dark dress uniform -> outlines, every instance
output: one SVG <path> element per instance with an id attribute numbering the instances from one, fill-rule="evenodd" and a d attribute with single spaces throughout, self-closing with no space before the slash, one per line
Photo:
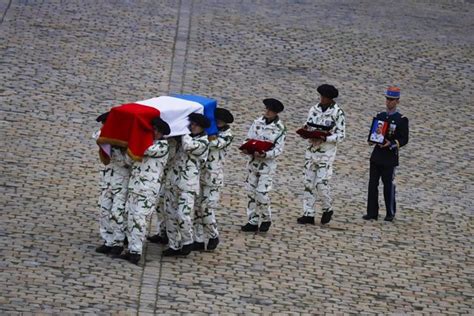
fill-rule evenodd
<path id="1" fill-rule="evenodd" d="M 375 118 L 385 121 L 389 123 L 389 127 L 386 136 L 386 140 L 390 141 L 390 146 L 383 148 L 376 145 L 372 153 L 370 160 L 370 175 L 368 192 L 367 217 L 377 219 L 379 209 L 378 196 L 378 190 L 379 180 L 381 177 L 384 187 L 384 197 L 386 209 L 386 220 L 392 220 L 396 213 L 395 186 L 394 180 L 395 176 L 395 170 L 399 163 L 399 158 L 398 154 L 400 148 L 408 143 L 409 137 L 409 124 L 408 119 L 398 112 L 390 114 L 386 112 L 381 112 Z"/>

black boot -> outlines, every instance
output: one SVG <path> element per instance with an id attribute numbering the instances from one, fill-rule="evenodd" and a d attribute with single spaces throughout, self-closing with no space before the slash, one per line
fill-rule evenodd
<path id="1" fill-rule="evenodd" d="M 162 252 L 163 257 L 164 256 L 168 256 L 166 257 L 173 256 L 178 256 L 182 255 L 180 249 L 177 250 L 170 248 L 167 249 Z"/>
<path id="2" fill-rule="evenodd" d="M 159 234 L 157 234 L 155 235 L 146 237 L 148 238 L 146 239 L 152 243 L 164 244 L 168 244 L 168 237 L 165 235 L 163 236 Z"/>
<path id="3" fill-rule="evenodd" d="M 269 229 L 271 225 L 271 221 L 265 221 L 267 222 L 262 222 L 259 229 L 259 232 L 267 232 Z"/>
<path id="4" fill-rule="evenodd" d="M 201 251 L 205 249 L 205 243 L 203 242 L 199 242 L 195 241 L 192 245 L 192 250 L 195 251 Z"/>
<path id="5" fill-rule="evenodd" d="M 207 246 L 207 250 L 215 250 L 217 246 L 219 243 L 219 238 L 217 237 L 215 238 L 213 238 L 209 239 Z"/>
<path id="6" fill-rule="evenodd" d="M 384 218 L 384 221 L 387 221 L 392 222 L 394 218 L 394 216 L 388 215 Z"/>
<path id="7" fill-rule="evenodd" d="M 300 224 L 313 224 L 314 226 L 315 222 L 314 217 L 310 216 L 302 216 L 297 219 L 297 223 Z"/>
<path id="8" fill-rule="evenodd" d="M 119 257 L 122 252 L 124 248 L 121 246 L 113 246 L 110 252 L 110 256 L 113 258 L 119 258 Z"/>
<path id="9" fill-rule="evenodd" d="M 182 246 L 181 250 L 181 254 L 185 256 L 190 254 L 193 249 L 193 245 L 195 244 L 190 244 Z"/>
<path id="10" fill-rule="evenodd" d="M 324 224 L 322 225 L 329 223 L 333 214 L 333 211 L 327 211 L 323 212 L 323 214 L 321 218 L 321 224 Z"/>
<path id="11" fill-rule="evenodd" d="M 127 251 L 123 253 L 118 256 L 118 258 L 126 260 L 129 260 L 130 258 L 131 253 Z"/>
<path id="12" fill-rule="evenodd" d="M 249 223 L 247 223 L 247 224 L 241 227 L 241 230 L 245 232 L 254 232 L 258 231 L 258 225 L 253 225 Z"/>
<path id="13" fill-rule="evenodd" d="M 371 219 L 377 220 L 378 218 L 378 216 L 371 216 L 367 214 L 362 217 L 364 220 L 373 220 Z"/>
<path id="14" fill-rule="evenodd" d="M 136 253 L 130 253 L 128 260 L 130 262 L 134 264 L 138 265 L 139 260 L 140 262 L 141 255 Z"/>
<path id="15" fill-rule="evenodd" d="M 100 246 L 95 249 L 95 251 L 99 253 L 106 254 L 110 253 L 110 251 L 111 251 L 113 247 L 107 246 L 104 244 Z"/>

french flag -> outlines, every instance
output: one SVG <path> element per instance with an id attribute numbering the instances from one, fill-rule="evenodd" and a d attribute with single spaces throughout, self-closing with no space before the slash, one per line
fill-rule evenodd
<path id="1" fill-rule="evenodd" d="M 107 164 L 110 160 L 110 146 L 115 145 L 126 149 L 129 156 L 133 159 L 139 161 L 141 160 L 145 151 L 153 142 L 153 132 L 151 124 L 151 120 L 155 117 L 159 116 L 169 124 L 171 132 L 167 137 L 184 135 L 190 133 L 188 116 L 192 113 L 199 113 L 204 115 L 211 121 L 211 125 L 206 131 L 209 135 L 213 135 L 217 134 L 217 127 L 214 116 L 214 112 L 217 106 L 217 100 L 197 95 L 178 95 L 162 96 L 113 107 L 110 111 L 106 121 L 101 130 L 100 136 L 97 141 L 100 147 L 100 156 L 102 161 Z"/>

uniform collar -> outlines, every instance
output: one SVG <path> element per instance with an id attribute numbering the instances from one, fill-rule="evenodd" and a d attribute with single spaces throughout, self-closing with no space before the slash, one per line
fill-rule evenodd
<path id="1" fill-rule="evenodd" d="M 220 128 L 218 126 L 218 130 L 221 131 L 226 131 L 231 127 L 228 125 L 226 125 Z"/>
<path id="2" fill-rule="evenodd" d="M 205 136 L 206 134 L 206 132 L 204 131 L 202 133 L 196 134 L 192 134 L 191 132 L 190 136 L 193 138 L 196 138 Z"/>
<path id="3" fill-rule="evenodd" d="M 276 124 L 279 120 L 279 116 L 275 116 L 277 117 L 273 120 L 269 122 L 267 122 L 267 120 L 263 115 L 260 120 L 267 125 L 272 124 Z"/>

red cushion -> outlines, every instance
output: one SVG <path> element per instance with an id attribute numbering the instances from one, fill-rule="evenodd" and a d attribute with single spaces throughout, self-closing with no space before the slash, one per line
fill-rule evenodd
<path id="1" fill-rule="evenodd" d="M 238 148 L 241 150 L 245 150 L 249 153 L 252 154 L 256 152 L 266 152 L 273 148 L 273 143 L 268 141 L 264 141 L 252 139 L 250 139 L 245 143 L 241 146 Z"/>

